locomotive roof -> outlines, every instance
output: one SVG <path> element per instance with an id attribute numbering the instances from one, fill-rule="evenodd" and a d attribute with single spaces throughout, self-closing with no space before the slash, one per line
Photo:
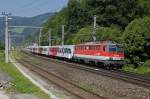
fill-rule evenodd
<path id="1" fill-rule="evenodd" d="M 116 45 L 117 43 L 110 41 L 100 41 L 98 42 L 88 42 L 80 44 L 76 44 L 79 45 L 103 45 L 107 44 L 112 45 Z"/>
<path id="2" fill-rule="evenodd" d="M 56 45 L 54 46 L 30 46 L 33 47 L 37 48 L 41 47 L 45 48 L 52 47 L 71 47 L 75 45 L 62 45 L 64 46 L 60 45 Z"/>

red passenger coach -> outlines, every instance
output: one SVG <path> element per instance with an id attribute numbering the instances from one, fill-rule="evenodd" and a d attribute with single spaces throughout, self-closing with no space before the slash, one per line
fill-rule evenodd
<path id="1" fill-rule="evenodd" d="M 79 61 L 88 63 L 92 64 L 96 64 L 102 66 L 102 65 L 108 67 L 122 67 L 124 58 L 124 55 L 122 47 L 120 45 L 113 43 L 110 41 L 104 41 L 102 42 L 92 42 L 81 44 L 75 46 L 74 58 Z"/>
<path id="2" fill-rule="evenodd" d="M 58 53 L 59 47 L 50 47 L 49 52 L 49 56 L 51 56 L 56 57 Z"/>

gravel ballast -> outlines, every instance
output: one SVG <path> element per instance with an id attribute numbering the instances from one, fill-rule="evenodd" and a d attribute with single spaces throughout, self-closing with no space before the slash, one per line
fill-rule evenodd
<path id="1" fill-rule="evenodd" d="M 107 77 L 105 76 L 99 75 L 89 72 L 82 70 L 77 69 L 66 66 L 66 63 L 57 63 L 53 61 L 49 60 L 49 62 L 46 61 L 40 58 L 35 57 L 31 59 L 33 59 L 38 60 L 40 65 L 48 67 L 49 71 L 50 71 L 58 75 L 74 82 L 80 86 L 81 86 L 86 89 L 90 90 L 108 99 L 150 99 L 150 89 L 146 88 L 136 85 L 126 82 L 116 79 Z"/>

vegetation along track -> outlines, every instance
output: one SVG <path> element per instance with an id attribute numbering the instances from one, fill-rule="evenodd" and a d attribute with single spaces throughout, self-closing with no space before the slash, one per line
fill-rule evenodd
<path id="1" fill-rule="evenodd" d="M 46 64 L 46 60 L 48 62 L 52 61 L 50 62 L 55 62 L 55 63 L 60 65 L 62 64 L 66 64 L 64 65 L 72 68 L 76 68 L 82 70 L 83 70 L 94 73 L 100 75 L 98 74 L 102 75 L 117 79 L 125 81 L 131 83 L 147 88 L 150 88 L 150 77 L 148 76 L 146 76 L 139 74 L 127 72 L 122 71 L 118 70 L 107 70 L 95 67 L 87 66 L 88 65 L 83 65 L 76 63 L 72 63 L 55 59 L 45 57 L 31 54 L 32 53 L 25 52 L 23 53 L 27 54 L 32 57 L 35 57 L 41 60 L 44 60 Z"/>
<path id="2" fill-rule="evenodd" d="M 83 87 L 80 87 L 70 81 L 67 80 L 61 77 L 56 75 L 57 74 L 52 73 L 49 71 L 48 70 L 48 69 L 42 67 L 41 64 L 33 64 L 32 61 L 29 60 L 30 58 L 26 56 L 26 57 L 18 59 L 19 58 L 15 57 L 16 61 L 22 64 L 22 65 L 27 67 L 28 68 L 32 71 L 38 74 L 47 80 L 51 82 L 64 89 L 73 95 L 79 98 L 80 99 L 104 99 L 103 97 L 99 96 L 100 95 L 94 93 L 82 88 Z"/>

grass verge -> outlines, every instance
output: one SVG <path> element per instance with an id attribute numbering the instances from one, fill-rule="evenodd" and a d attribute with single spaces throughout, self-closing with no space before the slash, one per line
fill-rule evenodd
<path id="1" fill-rule="evenodd" d="M 84 82 L 80 82 L 79 85 L 80 87 L 89 91 L 93 91 L 94 90 L 94 86 L 92 85 L 90 85 Z"/>
<path id="2" fill-rule="evenodd" d="M 134 68 L 134 67 L 131 63 L 130 65 L 126 65 L 122 68 L 124 71 L 137 73 L 142 74 L 144 74 L 150 76 L 150 67 L 146 66 L 140 66 L 136 68 Z"/>
<path id="3" fill-rule="evenodd" d="M 12 78 L 11 83 L 15 84 L 16 85 L 12 87 L 8 89 L 7 88 L 7 92 L 16 93 L 20 93 L 33 94 L 33 95 L 41 97 L 43 99 L 49 99 L 50 97 L 46 94 L 39 88 L 36 86 L 25 77 L 18 71 L 20 70 L 17 70 L 15 66 L 14 66 L 10 63 L 6 64 L 4 61 L 4 55 L 3 51 L 0 51 L 0 71 L 4 71 L 6 73 Z"/>

